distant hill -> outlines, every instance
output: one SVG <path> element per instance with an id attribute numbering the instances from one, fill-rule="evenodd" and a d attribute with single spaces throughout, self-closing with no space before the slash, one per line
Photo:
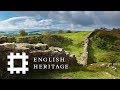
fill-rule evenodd
<path id="1" fill-rule="evenodd" d="M 51 30 L 52 29 L 25 29 L 26 33 L 27 31 L 29 35 L 36 34 L 42 34 L 48 31 L 49 31 L 53 34 L 57 33 L 59 30 L 55 29 Z M 14 30 L 0 30 L 0 34 L 9 35 L 13 35 L 18 34 L 20 30 L 16 29 Z"/>

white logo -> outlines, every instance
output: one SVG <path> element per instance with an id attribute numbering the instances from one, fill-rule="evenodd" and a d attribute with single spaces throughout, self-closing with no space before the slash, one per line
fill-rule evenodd
<path id="1" fill-rule="evenodd" d="M 14 74 L 14 70 L 16 73 L 16 74 L 20 74 L 20 70 L 22 73 L 22 74 L 26 74 L 26 71 L 30 70 L 29 69 L 29 68 L 25 66 L 28 65 L 28 61 L 25 60 L 28 59 L 28 55 L 25 54 L 27 53 L 22 52 L 22 55 L 19 54 L 21 53 L 16 53 L 16 54 L 15 56 L 13 52 L 11 52 L 10 55 L 7 56 L 7 59 L 10 59 L 10 61 L 8 61 L 8 65 L 9 65 L 11 66 L 7 68 L 7 71 L 10 71 L 10 74 Z M 14 60 L 17 59 L 22 59 L 22 67 L 14 67 Z"/>

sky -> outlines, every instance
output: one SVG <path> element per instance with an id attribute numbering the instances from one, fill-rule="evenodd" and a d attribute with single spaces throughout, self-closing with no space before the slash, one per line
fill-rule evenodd
<path id="1" fill-rule="evenodd" d="M 106 27 L 107 28 L 119 28 L 120 26 L 120 11 L 0 11 L 0 30 L 7 30 L 24 29 L 51 29 L 74 30 L 92 30 L 96 28 Z"/>

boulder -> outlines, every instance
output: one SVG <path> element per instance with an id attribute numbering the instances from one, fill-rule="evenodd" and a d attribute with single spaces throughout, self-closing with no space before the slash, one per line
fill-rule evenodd
<path id="1" fill-rule="evenodd" d="M 55 47 L 50 47 L 49 49 L 53 51 L 64 52 L 65 52 L 63 48 Z"/>
<path id="2" fill-rule="evenodd" d="M 72 54 L 68 57 L 73 58 L 75 58 L 75 56 L 76 55 Z"/>
<path id="3" fill-rule="evenodd" d="M 40 50 L 47 50 L 48 49 L 48 45 L 47 44 L 43 44 L 39 43 L 35 45 L 35 49 Z"/>
<path id="4" fill-rule="evenodd" d="M 35 50 L 35 48 L 34 44 L 28 44 L 27 43 L 26 48 L 29 48 L 31 50 Z"/>
<path id="5" fill-rule="evenodd" d="M 56 51 L 63 52 L 65 50 L 63 48 L 55 47 L 54 50 Z"/>

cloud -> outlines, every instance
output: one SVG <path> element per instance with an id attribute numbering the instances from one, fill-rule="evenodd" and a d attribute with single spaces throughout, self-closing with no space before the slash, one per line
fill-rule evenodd
<path id="1" fill-rule="evenodd" d="M 102 27 L 106 27 L 110 28 L 115 27 L 119 27 L 120 19 L 120 11 L 12 11 L 17 17 L 12 17 L 6 20 L 2 21 L 0 21 L 0 29 L 4 28 L 9 29 L 15 29 L 26 28 L 30 29 L 34 28 L 47 29 L 74 29 L 78 30 L 85 29 L 92 29 Z"/>
<path id="2" fill-rule="evenodd" d="M 25 16 L 20 16 L 22 17 L 13 17 L 6 20 L 0 21 L 0 29 L 3 30 L 1 29 L 6 30 L 4 29 L 8 30 L 11 29 L 9 30 L 14 29 L 24 29 L 22 28 L 27 29 L 32 29 L 36 28 L 45 27 L 51 24 L 52 20 L 51 19 L 39 20 L 39 21 L 35 19 L 37 18 Z"/>
<path id="3" fill-rule="evenodd" d="M 62 22 L 72 22 L 74 24 L 80 24 L 84 26 L 87 26 L 95 24 L 101 24 L 99 23 L 104 24 L 110 24 L 117 25 L 120 21 L 120 16 L 119 18 L 120 14 L 120 11 L 17 11 L 19 12 L 15 12 L 20 15 L 34 16 L 38 17 L 37 16 L 39 17 L 40 16 L 44 18 L 50 18 L 56 20 L 60 20 Z"/>

